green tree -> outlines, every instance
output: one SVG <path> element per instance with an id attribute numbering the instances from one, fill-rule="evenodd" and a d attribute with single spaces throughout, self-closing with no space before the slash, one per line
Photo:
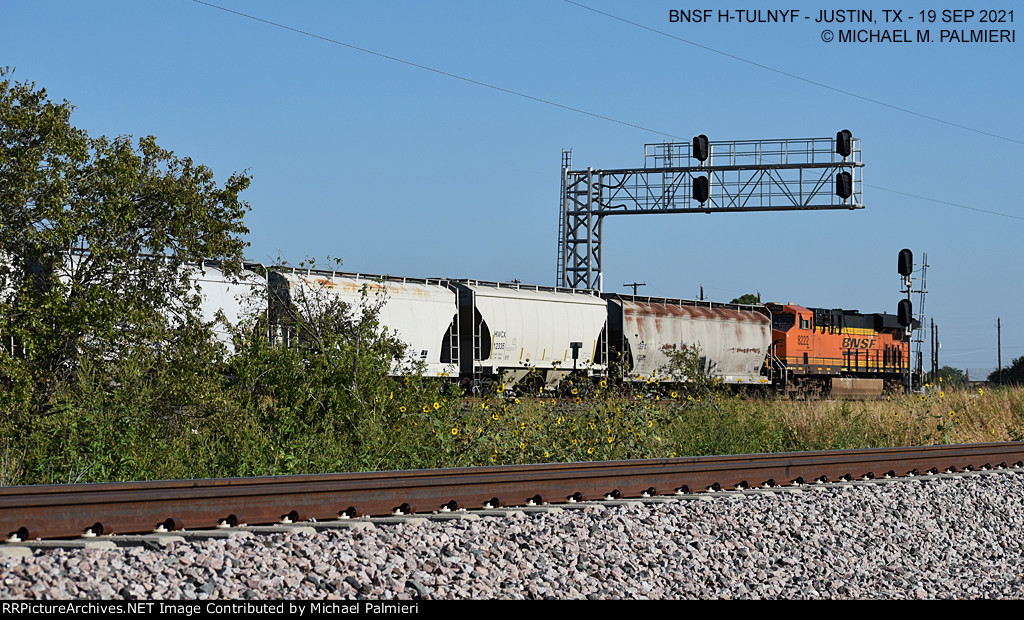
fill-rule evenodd
<path id="1" fill-rule="evenodd" d="M 159 147 L 153 137 L 94 138 L 71 124 L 72 105 L 53 101 L 33 83 L 14 81 L 11 69 L 0 68 L 0 334 L 6 353 L 0 353 L 0 438 L 11 457 L 5 463 L 20 459 L 21 482 L 61 482 L 128 478 L 139 474 L 142 458 L 167 458 L 155 452 L 146 457 L 136 448 L 144 444 L 158 447 L 180 436 L 197 419 L 228 403 L 221 391 L 220 352 L 200 318 L 198 293 L 189 280 L 189 266 L 203 259 L 218 259 L 228 271 L 240 270 L 246 230 L 241 220 L 249 207 L 238 197 L 251 181 L 247 174 L 235 174 L 219 187 L 211 170 Z M 0 484 L 9 477 L 0 470 Z"/>
<path id="2" fill-rule="evenodd" d="M 741 296 L 732 300 L 730 303 L 737 304 L 748 304 L 746 305 L 758 304 L 760 303 L 759 296 L 755 294 L 745 294 Z"/>
<path id="3" fill-rule="evenodd" d="M 172 345 L 181 329 L 197 324 L 199 299 L 190 284 L 187 266 L 203 259 L 217 259 L 237 271 L 242 261 L 245 204 L 238 197 L 251 181 L 247 174 L 234 174 L 222 188 L 215 183 L 212 170 L 160 148 L 152 136 L 133 141 L 132 137 L 92 138 L 70 124 L 71 104 L 53 102 L 33 83 L 12 83 L 10 69 L 0 69 L 0 291 L 4 291 L 0 329 L 8 345 L 24 352 L 23 361 L 36 383 L 37 396 L 45 399 L 81 358 L 110 359 L 131 348 L 158 342 Z"/>
<path id="4" fill-rule="evenodd" d="M 932 379 L 932 383 L 941 383 L 945 386 L 952 387 L 964 387 L 966 382 L 965 372 L 959 369 L 947 366 L 943 366 L 937 371 Z"/>
<path id="5" fill-rule="evenodd" d="M 1024 356 L 1014 359 L 1010 366 L 1002 369 L 1002 385 L 1024 385 Z M 987 380 L 992 383 L 999 383 L 1000 379 L 1000 374 L 998 368 L 988 376 Z"/>

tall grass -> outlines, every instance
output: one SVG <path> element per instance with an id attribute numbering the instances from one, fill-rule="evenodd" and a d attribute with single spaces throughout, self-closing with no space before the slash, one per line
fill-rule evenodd
<path id="1" fill-rule="evenodd" d="M 880 400 L 804 402 L 731 394 L 720 388 L 684 391 L 651 383 L 625 390 L 590 381 L 557 395 L 511 396 L 500 390 L 469 402 L 451 395 L 439 399 L 433 390 L 393 390 L 383 383 L 371 411 L 339 426 L 330 413 L 311 416 L 283 400 L 245 398 L 226 387 L 209 386 L 209 399 L 200 414 L 171 420 L 154 414 L 153 399 L 143 391 L 129 394 L 94 389 L 87 381 L 64 393 L 47 415 L 33 419 L 20 416 L 21 426 L 0 428 L 0 485 L 241 476 L 647 458 L 1024 440 L 1024 388 L 945 389 L 942 385 L 929 386 L 925 394 L 887 397 Z"/>

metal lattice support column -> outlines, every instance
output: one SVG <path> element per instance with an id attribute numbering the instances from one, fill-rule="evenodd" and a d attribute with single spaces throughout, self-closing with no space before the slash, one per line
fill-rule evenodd
<path id="1" fill-rule="evenodd" d="M 913 291 L 919 293 L 919 299 L 917 311 L 917 319 L 920 325 L 914 331 L 913 337 L 914 353 L 916 364 L 916 372 L 923 382 L 924 373 L 923 362 L 924 327 L 926 322 L 925 307 L 925 299 L 927 291 L 927 271 L 928 265 L 927 253 L 923 253 L 922 259 L 920 281 L 920 287 L 918 291 Z"/>
<path id="2" fill-rule="evenodd" d="M 563 193 L 564 225 L 562 243 L 565 249 L 564 258 L 561 269 L 563 281 L 574 282 L 593 282 L 595 286 L 570 286 L 574 288 L 588 288 L 597 289 L 599 276 L 601 272 L 601 234 L 603 217 L 596 205 L 600 197 L 597 189 L 601 184 L 600 178 L 595 182 L 593 169 L 578 177 L 567 176 L 566 189 Z"/>
<path id="3" fill-rule="evenodd" d="M 562 150 L 562 175 L 560 193 L 560 212 L 558 230 L 558 251 L 556 283 L 562 283 L 565 278 L 564 269 L 566 262 L 567 251 L 566 234 L 568 204 L 566 199 L 567 193 L 568 172 L 571 168 L 572 156 L 572 150 Z"/>
<path id="4" fill-rule="evenodd" d="M 849 138 L 850 150 L 846 157 L 837 152 L 838 135 L 834 138 L 788 139 L 709 143 L 707 160 L 696 159 L 691 145 L 678 143 L 645 144 L 646 164 L 644 168 L 570 171 L 571 161 L 563 152 L 561 208 L 557 277 L 559 287 L 600 289 L 602 276 L 601 230 L 605 216 L 650 213 L 694 213 L 839 209 L 862 209 L 862 168 L 860 140 Z M 707 177 L 709 190 L 705 202 L 694 200 L 694 178 Z M 849 193 L 837 191 L 845 184 Z"/>

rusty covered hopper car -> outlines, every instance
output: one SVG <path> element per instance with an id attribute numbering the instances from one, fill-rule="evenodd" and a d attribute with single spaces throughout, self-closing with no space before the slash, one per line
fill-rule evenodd
<path id="1" fill-rule="evenodd" d="M 619 359 L 622 363 L 622 380 L 637 381 L 656 376 L 668 381 L 686 381 L 687 377 L 675 377 L 659 374 L 669 361 L 669 353 L 683 349 L 697 347 L 704 372 L 724 383 L 735 384 L 763 384 L 770 380 L 761 373 L 771 341 L 771 322 L 763 307 L 689 300 L 617 295 L 605 295 L 608 305 L 609 356 L 611 360 Z"/>

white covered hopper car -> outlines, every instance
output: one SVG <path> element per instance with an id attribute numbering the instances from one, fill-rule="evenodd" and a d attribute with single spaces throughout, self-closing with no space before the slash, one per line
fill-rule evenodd
<path id="1" fill-rule="evenodd" d="M 606 302 L 594 292 L 541 286 L 463 280 L 450 283 L 458 292 L 462 358 L 461 375 L 472 380 L 500 380 L 512 385 L 532 375 L 538 383 L 551 386 L 573 371 L 582 372 L 588 375 L 603 374 L 605 370 L 605 346 L 604 331 L 607 319 Z"/>
<path id="2" fill-rule="evenodd" d="M 394 333 L 407 347 L 405 360 L 397 360 L 392 370 L 394 374 L 402 374 L 421 364 L 424 376 L 458 376 L 458 332 L 456 294 L 444 280 L 404 278 L 303 269 L 270 272 L 276 298 L 281 302 L 316 305 L 331 301 L 341 301 L 349 305 L 353 312 L 358 313 L 366 306 L 379 306 L 378 320 L 381 326 Z"/>
<path id="3" fill-rule="evenodd" d="M 379 304 L 379 322 L 407 345 L 407 357 L 393 365 L 393 374 L 407 374 L 415 361 L 427 376 L 459 377 L 464 387 L 502 381 L 508 388 L 528 379 L 533 385 L 554 386 L 570 373 L 607 377 L 610 358 L 626 362 L 616 379 L 635 381 L 658 375 L 669 381 L 687 378 L 663 376 L 669 352 L 688 347 L 699 348 L 704 372 L 726 383 L 757 384 L 769 381 L 760 374 L 771 342 L 771 319 L 764 307 L 660 298 L 598 294 L 594 291 L 470 280 L 404 278 L 308 269 L 269 270 L 270 286 L 281 303 L 302 303 L 322 297 L 345 302 L 355 311 L 365 304 Z M 225 302 L 233 311 L 245 302 Z M 230 292 L 256 290 L 250 286 Z M 204 281 L 216 275 L 208 270 Z"/>

